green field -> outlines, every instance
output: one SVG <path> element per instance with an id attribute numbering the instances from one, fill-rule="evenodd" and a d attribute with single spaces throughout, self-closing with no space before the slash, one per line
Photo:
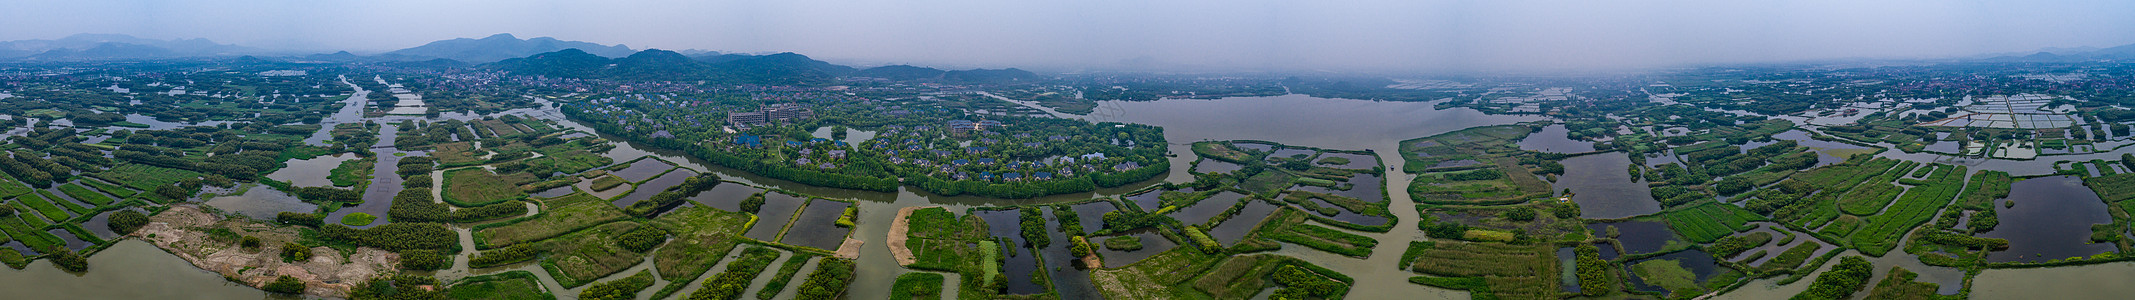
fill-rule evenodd
<path id="1" fill-rule="evenodd" d="M 1300 245 L 1319 250 L 1354 257 L 1368 257 L 1379 242 L 1371 238 L 1329 228 L 1307 224 L 1306 213 L 1293 208 L 1284 207 L 1253 231 L 1253 236 Z"/>
<path id="2" fill-rule="evenodd" d="M 1950 203 L 1964 185 L 1966 167 L 1958 166 L 1954 168 L 1938 168 L 1924 181 L 1905 180 L 1918 186 L 1914 187 L 1883 213 L 1865 218 L 1863 226 L 1850 237 L 1851 242 L 1864 253 L 1879 256 L 1897 247 L 1901 237 L 1912 229 L 1927 222 L 1942 208 Z"/>
<path id="3" fill-rule="evenodd" d="M 122 183 L 131 188 L 147 191 L 151 191 L 160 186 L 172 184 L 189 178 L 198 178 L 202 175 L 198 172 L 136 164 L 126 164 L 114 167 L 97 175 L 102 178 L 117 183 Z"/>
<path id="4" fill-rule="evenodd" d="M 1555 257 L 1555 247 L 1551 245 L 1521 246 L 1496 243 L 1474 243 L 1451 241 L 1440 241 L 1432 244 L 1413 245 L 1410 251 L 1414 253 L 1412 271 L 1428 275 L 1446 277 L 1478 277 L 1485 278 L 1493 296 L 1503 299 L 1538 299 L 1555 298 L 1558 289 L 1561 264 Z"/>
<path id="5" fill-rule="evenodd" d="M 454 282 L 445 290 L 447 297 L 451 299 L 482 299 L 505 300 L 552 300 L 557 298 L 543 289 L 533 273 L 521 270 L 515 270 L 502 273 L 464 278 Z"/>
<path id="6" fill-rule="evenodd" d="M 33 190 L 30 187 L 14 179 L 3 174 L 0 174 L 0 198 L 12 197 L 29 193 Z"/>
<path id="7" fill-rule="evenodd" d="M 111 194 L 120 198 L 128 198 L 137 194 L 139 192 L 133 190 L 118 186 L 98 180 L 91 180 L 85 179 L 80 182 L 88 185 L 104 192 Z"/>
<path id="8" fill-rule="evenodd" d="M 75 184 L 69 184 L 58 186 L 62 192 L 74 199 L 100 206 L 113 204 L 116 201 L 106 195 L 91 190 L 85 187 Z"/>
<path id="9" fill-rule="evenodd" d="M 1701 243 L 1709 243 L 1736 232 L 1754 229 L 1748 222 L 1764 220 L 1763 217 L 1734 206 L 1715 202 L 1703 202 L 1698 204 L 1666 212 L 1662 216 L 1673 229 L 1689 240 Z"/>
<path id="10" fill-rule="evenodd" d="M 544 241 L 540 247 L 551 255 L 542 260 L 542 265 L 564 288 L 573 288 L 623 270 L 642 262 L 643 254 L 621 248 L 615 238 L 642 225 L 636 222 L 618 221 L 575 232 Z"/>
<path id="11" fill-rule="evenodd" d="M 532 175 L 521 173 L 510 175 L 498 175 L 483 168 L 469 168 L 445 172 L 445 189 L 443 194 L 445 202 L 462 207 L 474 207 L 523 198 L 527 195 L 519 190 L 517 184 L 533 180 Z"/>
<path id="12" fill-rule="evenodd" d="M 590 184 L 590 187 L 595 191 L 606 191 L 629 182 L 617 176 L 608 175 L 610 176 L 602 176 L 593 180 Z"/>
<path id="13" fill-rule="evenodd" d="M 1702 288 L 1696 280 L 1696 275 L 1681 266 L 1681 262 L 1674 260 L 1655 259 L 1644 261 L 1630 266 L 1632 272 L 1645 282 L 1671 291 L 1671 297 L 1683 297 L 1688 295 L 1674 292 L 1688 292 L 1692 295 L 1702 292 Z"/>
<path id="14" fill-rule="evenodd" d="M 1118 268 L 1097 270 L 1092 272 L 1092 282 L 1109 299 L 1195 299 L 1208 298 L 1205 294 L 1193 289 L 1180 286 L 1214 265 L 1222 257 L 1204 254 L 1190 247 L 1177 247 L 1138 262 Z"/>
<path id="15" fill-rule="evenodd" d="M 943 299 L 943 292 L 944 276 L 938 273 L 912 272 L 898 276 L 893 285 L 889 299 L 903 300 L 924 299 Z"/>
<path id="16" fill-rule="evenodd" d="M 518 243 L 540 240 L 611 221 L 627 218 L 620 210 L 600 199 L 580 193 L 575 193 L 570 195 L 544 201 L 542 212 L 536 215 L 498 223 L 483 224 L 474 228 L 474 237 L 482 249 L 500 247 Z"/>
<path id="17" fill-rule="evenodd" d="M 72 217 L 67 211 L 51 203 L 47 200 L 33 194 L 16 198 L 16 202 L 21 204 L 50 220 L 66 220 Z"/>

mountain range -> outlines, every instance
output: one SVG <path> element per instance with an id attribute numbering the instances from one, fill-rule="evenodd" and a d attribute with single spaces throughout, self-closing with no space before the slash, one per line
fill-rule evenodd
<path id="1" fill-rule="evenodd" d="M 235 56 L 267 53 L 261 49 L 217 43 L 206 39 L 156 40 L 116 34 L 76 34 L 64 38 L 49 40 L 37 39 L 0 42 L 0 59 L 39 60 L 90 60 L 156 58 L 206 57 Z"/>
<path id="2" fill-rule="evenodd" d="M 1036 74 L 1015 68 L 993 70 L 983 69 L 952 71 L 904 65 L 885 66 L 862 70 L 813 59 L 803 55 L 789 52 L 764 55 L 708 53 L 692 56 L 666 50 L 650 49 L 613 59 L 574 48 L 504 60 L 478 66 L 517 74 L 569 78 L 590 78 L 632 80 L 708 81 L 713 82 L 769 85 L 814 84 L 826 83 L 840 77 L 869 77 L 900 81 L 933 81 L 959 83 L 1008 83 L 1037 79 Z"/>
<path id="3" fill-rule="evenodd" d="M 2104 60 L 2126 61 L 2135 60 L 2135 44 L 2124 45 L 2106 48 L 2092 48 L 2088 47 L 2076 48 L 2047 48 L 2030 54 L 2014 55 L 2005 55 L 1984 59 L 1984 61 L 2011 62 L 2066 62 Z"/>
<path id="4" fill-rule="evenodd" d="M 560 40 L 548 37 L 539 37 L 528 39 L 520 39 L 508 33 L 501 33 L 478 39 L 462 38 L 435 41 L 420 46 L 383 53 L 387 56 L 405 56 L 419 58 L 442 58 L 471 63 L 487 63 L 568 49 L 578 49 L 591 54 L 613 58 L 627 56 L 637 52 L 624 45 L 615 45 L 611 46 L 588 42 Z"/>
<path id="5" fill-rule="evenodd" d="M 479 66 L 519 74 L 571 78 L 594 78 L 628 80 L 670 80 L 681 81 L 698 80 L 714 82 L 775 85 L 825 83 L 843 74 L 854 72 L 852 68 L 815 60 L 799 54 L 785 53 L 766 55 L 713 54 L 690 57 L 677 52 L 655 49 L 644 50 L 619 58 L 612 59 L 574 48 L 509 59 Z"/>
<path id="6" fill-rule="evenodd" d="M 510 34 L 497 34 L 481 38 L 460 38 L 435 41 L 419 46 L 372 55 L 360 55 L 344 51 L 296 56 L 287 53 L 212 42 L 205 39 L 157 40 L 114 34 L 79 34 L 55 40 L 24 40 L 0 42 L 0 60 L 105 60 L 243 56 L 255 60 L 378 63 L 415 67 L 479 67 L 532 75 L 573 78 L 599 78 L 633 80 L 698 80 L 712 82 L 774 85 L 827 83 L 842 77 L 860 77 L 899 81 L 918 81 L 956 83 L 1010 83 L 1037 79 L 1035 74 L 1017 68 L 997 69 L 947 70 L 906 65 L 895 65 L 861 69 L 831 63 L 790 52 L 770 54 L 741 54 L 696 50 L 673 51 L 654 49 L 638 51 L 623 45 L 608 45 L 543 37 L 521 39 Z"/>

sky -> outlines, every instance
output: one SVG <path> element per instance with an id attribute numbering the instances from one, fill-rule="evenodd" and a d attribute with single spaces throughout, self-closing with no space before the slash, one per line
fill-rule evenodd
<path id="1" fill-rule="evenodd" d="M 676 50 L 697 49 L 742 53 L 795 52 L 834 62 L 859 65 L 910 64 L 942 67 L 1016 67 L 1051 70 L 1168 70 L 1397 72 L 1607 70 L 1663 68 L 1698 65 L 1868 58 L 1893 59 L 1949 58 L 1994 53 L 2026 53 L 2049 47 L 2108 47 L 2135 43 L 2135 1 L 1875 1 L 1769 0 L 1394 1 L 1350 0 L 1300 1 L 1244 0 L 1219 1 L 809 0 L 710 1 L 654 0 L 575 1 L 529 0 L 7 0 L 0 3 L 0 40 L 53 39 L 79 33 L 113 33 L 160 39 L 199 38 L 262 48 L 373 53 L 415 46 L 440 39 L 478 38 L 498 33 Z"/>

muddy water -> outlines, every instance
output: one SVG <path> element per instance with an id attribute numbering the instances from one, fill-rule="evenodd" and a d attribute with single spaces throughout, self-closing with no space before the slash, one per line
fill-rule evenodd
<path id="1" fill-rule="evenodd" d="M 397 173 L 399 162 L 406 156 L 424 156 L 427 152 L 404 152 L 394 147 L 372 148 L 378 161 L 373 165 L 371 184 L 363 192 L 364 203 L 353 207 L 343 207 L 328 215 L 325 221 L 330 224 L 340 223 L 341 218 L 349 214 L 361 212 L 375 216 L 384 217 L 393 197 L 403 189 L 404 178 Z M 393 145 L 397 139 L 399 126 L 381 125 L 377 136 L 378 140 L 377 145 Z M 390 124 L 399 122 L 392 118 L 379 119 L 381 124 Z M 375 222 L 366 226 L 354 226 L 360 228 L 365 228 L 385 224 L 389 222 Z M 433 172 L 433 180 L 442 180 L 442 176 Z M 434 189 L 433 194 L 442 190 Z"/>
<path id="2" fill-rule="evenodd" d="M 763 192 L 763 189 L 737 183 L 723 183 L 707 191 L 698 194 L 689 199 L 695 202 L 701 203 L 717 209 L 728 211 L 741 211 L 740 203 L 752 195 Z"/>
<path id="3" fill-rule="evenodd" d="M 565 196 L 575 192 L 574 188 L 567 186 L 563 187 L 559 187 L 531 194 L 530 197 L 541 198 L 553 198 Z"/>
<path id="4" fill-rule="evenodd" d="M 1581 290 L 1578 284 L 1576 257 L 1576 252 L 1574 247 L 1562 247 L 1557 249 L 1556 254 L 1559 261 L 1560 274 L 1559 275 L 1559 284 L 1560 290 L 1570 293 L 1579 293 Z"/>
<path id="5" fill-rule="evenodd" d="M 1211 229 L 1207 232 L 1220 243 L 1227 245 L 1236 243 L 1271 214 L 1280 206 L 1273 205 L 1263 201 L 1251 201 L 1237 214 Z"/>
<path id="6" fill-rule="evenodd" d="M 316 210 L 317 205 L 304 202 L 292 195 L 263 185 L 245 184 L 242 188 L 241 194 L 230 196 L 222 196 L 209 199 L 205 204 L 225 211 L 238 213 L 257 220 L 273 220 L 279 212 L 311 212 Z"/>
<path id="7" fill-rule="evenodd" d="M 1623 222 L 1603 223 L 1588 224 L 1587 227 L 1597 236 L 1605 236 L 1607 228 L 1612 226 L 1617 228 L 1620 235 L 1616 238 L 1626 252 L 1634 254 L 1649 253 L 1661 250 L 1671 242 L 1681 242 L 1674 237 L 1674 233 L 1668 228 L 1666 223 L 1653 221 L 1627 221 Z"/>
<path id="8" fill-rule="evenodd" d="M 1316 151 L 1307 149 L 1291 148 L 1285 148 L 1276 151 L 1265 157 L 1269 159 L 1295 159 L 1301 157 L 1308 158 L 1312 158 Z"/>
<path id="9" fill-rule="evenodd" d="M 1073 244 L 1066 234 L 1060 231 L 1060 222 L 1047 222 L 1046 228 L 1052 242 L 1048 247 L 1043 248 L 1040 252 L 1043 256 L 1043 262 L 1044 268 L 1048 273 L 1055 291 L 1060 295 L 1061 299 L 1094 299 L 1101 298 L 1100 294 L 1092 284 L 1087 268 L 1079 258 L 1074 256 L 1069 248 Z M 1052 215 L 1053 207 L 1044 207 L 1047 216 Z"/>
<path id="10" fill-rule="evenodd" d="M 2055 176 L 2029 179 L 2013 183 L 2009 198 L 2000 200 L 1994 205 L 2000 222 L 1993 230 L 1979 235 L 1983 237 L 2008 239 L 2011 245 L 2008 250 L 1990 253 L 1987 260 L 1995 262 L 2037 262 L 2074 257 L 2082 257 L 2115 250 L 2113 245 L 2104 243 L 2090 243 L 2090 225 L 2112 223 L 2105 204 L 2090 188 L 2083 185 L 2081 180 L 2071 176 Z M 2015 207 L 2004 207 L 2005 202 L 2015 202 Z"/>
<path id="11" fill-rule="evenodd" d="M 2131 295 L 2135 295 L 2135 285 L 2127 284 L 2128 278 L 2135 278 L 2135 261 L 2092 265 L 2050 268 L 2020 269 L 1992 269 L 1984 271 L 1975 277 L 1971 296 L 1975 299 L 2126 299 Z"/>
<path id="12" fill-rule="evenodd" d="M 1232 192 L 1224 191 L 1194 203 L 1190 206 L 1178 209 L 1168 215 L 1188 225 L 1205 225 L 1215 216 L 1236 205 L 1245 195 Z"/>
<path id="13" fill-rule="evenodd" d="M 822 200 L 812 200 L 797 219 L 793 223 L 785 236 L 778 242 L 835 251 L 850 230 L 835 224 L 851 203 Z"/>
<path id="14" fill-rule="evenodd" d="M 1008 294 L 1033 294 L 1042 293 L 1047 289 L 1035 281 L 1034 272 L 1038 271 L 1040 267 L 1036 254 L 1022 237 L 1020 223 L 1019 212 L 1015 210 L 990 210 L 973 212 L 988 224 L 990 236 L 1008 239 L 1010 243 L 1001 245 L 1008 256 L 1002 270 L 1008 279 Z M 1058 243 L 1063 241 L 1052 241 Z"/>
<path id="15" fill-rule="evenodd" d="M 1661 210 L 1660 203 L 1652 198 L 1650 189 L 1641 181 L 1633 181 L 1627 169 L 1631 162 L 1627 154 L 1618 152 L 1582 156 L 1561 160 L 1566 172 L 1551 188 L 1557 190 L 1570 189 L 1574 195 L 1571 200 L 1579 204 L 1583 218 L 1600 219 L 1615 219 L 1656 213 Z"/>
<path id="16" fill-rule="evenodd" d="M 1384 193 L 1381 189 L 1383 182 L 1377 174 L 1354 174 L 1345 184 L 1350 189 L 1344 190 L 1324 187 L 1304 185 L 1293 186 L 1291 190 L 1297 190 L 1321 193 L 1337 195 L 1375 203 L 1384 201 Z"/>
<path id="17" fill-rule="evenodd" d="M 759 219 L 744 236 L 751 238 L 766 241 L 775 241 L 780 233 L 808 199 L 781 193 L 767 193 L 765 201 L 758 213 Z"/>
<path id="18" fill-rule="evenodd" d="M 1078 218 L 1077 223 L 1087 232 L 1094 232 L 1103 228 L 1103 214 L 1113 211 L 1118 210 L 1117 206 L 1109 202 L 1093 202 L 1069 206 L 1075 213 Z"/>
<path id="19" fill-rule="evenodd" d="M 1384 217 L 1359 214 L 1320 199 L 1315 198 L 1311 200 L 1314 204 L 1324 207 L 1332 208 L 1340 212 L 1332 216 L 1325 216 L 1331 219 L 1348 223 L 1367 226 L 1378 226 L 1383 225 L 1390 221 L 1389 219 Z M 1320 214 L 1317 212 L 1310 212 L 1316 214 Z"/>
<path id="20" fill-rule="evenodd" d="M 1568 139 L 1568 129 L 1563 125 L 1550 125 L 1545 127 L 1540 131 L 1529 135 L 1518 143 L 1522 150 L 1559 153 L 1575 153 L 1590 152 L 1595 150 L 1592 143 Z"/>
<path id="21" fill-rule="evenodd" d="M 47 260 L 38 260 L 22 270 L 0 269 L 0 290 L 4 290 L 10 299 L 271 299 L 263 291 L 225 281 L 220 275 L 202 270 L 145 242 L 128 240 L 120 242 L 89 257 L 90 271 L 82 274 L 71 274 L 60 271 Z"/>
<path id="22" fill-rule="evenodd" d="M 1339 153 L 1328 152 L 1320 154 L 1318 159 L 1323 160 L 1336 157 L 1347 159 L 1349 162 L 1345 164 L 1335 165 L 1321 164 L 1315 163 L 1319 165 L 1333 168 L 1350 169 L 1363 169 L 1367 170 L 1379 166 L 1377 158 L 1372 156 L 1363 154 Z"/>
<path id="23" fill-rule="evenodd" d="M 1177 247 L 1177 243 L 1166 238 L 1152 229 L 1143 229 L 1128 232 L 1124 234 L 1092 240 L 1093 246 L 1097 246 L 1097 251 L 1103 257 L 1106 268 L 1113 268 L 1125 266 L 1171 249 Z M 1101 246 L 1104 239 L 1130 237 L 1128 236 L 1139 237 L 1143 246 L 1142 249 L 1130 251 L 1111 250 Z"/>
<path id="24" fill-rule="evenodd" d="M 293 186 L 304 187 L 321 187 L 332 186 L 332 182 L 328 178 L 332 170 L 338 167 L 343 162 L 359 158 L 353 153 L 343 153 L 331 156 L 323 156 L 310 159 L 293 159 L 286 162 L 288 166 L 268 175 L 267 178 L 288 182 Z"/>
<path id="25" fill-rule="evenodd" d="M 640 182 L 650 178 L 674 167 L 674 166 L 665 162 L 655 159 L 645 159 L 632 163 L 628 168 L 610 173 L 631 182 Z"/>
<path id="26" fill-rule="evenodd" d="M 615 201 L 611 203 L 619 207 L 626 207 L 637 202 L 649 199 L 653 196 L 669 188 L 680 184 L 689 178 L 697 175 L 695 172 L 686 170 L 677 170 L 666 174 L 659 177 L 636 186 L 634 191 L 627 195 Z"/>
<path id="27" fill-rule="evenodd" d="M 1226 173 L 1239 170 L 1244 167 L 1237 164 L 1210 159 L 1203 159 L 1195 164 L 1194 172 L 1203 173 Z"/>
<path id="28" fill-rule="evenodd" d="M 1688 270 L 1695 275 L 1695 282 L 1702 283 L 1717 272 L 1725 270 L 1715 264 L 1711 255 L 1695 249 L 1671 253 L 1641 260 L 1624 263 L 1625 269 L 1625 274 L 1635 274 L 1630 267 L 1639 263 L 1654 260 L 1672 260 L 1678 262 L 1681 267 Z M 1645 282 L 1645 280 L 1635 275 L 1631 275 L 1631 280 L 1639 290 L 1664 293 L 1668 292 L 1665 288 Z"/>

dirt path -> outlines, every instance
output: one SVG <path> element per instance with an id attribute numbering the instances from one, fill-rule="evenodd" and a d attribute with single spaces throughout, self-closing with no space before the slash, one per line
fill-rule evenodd
<path id="1" fill-rule="evenodd" d="M 861 248 L 865 241 L 850 238 L 846 238 L 834 254 L 835 257 L 847 259 L 859 259 Z"/>
<path id="2" fill-rule="evenodd" d="M 937 207 L 939 206 L 917 206 L 901 208 L 891 224 L 886 242 L 893 256 L 900 266 L 908 266 L 916 263 L 916 258 L 910 249 L 906 247 L 909 227 L 908 217 L 915 211 L 919 209 Z"/>

